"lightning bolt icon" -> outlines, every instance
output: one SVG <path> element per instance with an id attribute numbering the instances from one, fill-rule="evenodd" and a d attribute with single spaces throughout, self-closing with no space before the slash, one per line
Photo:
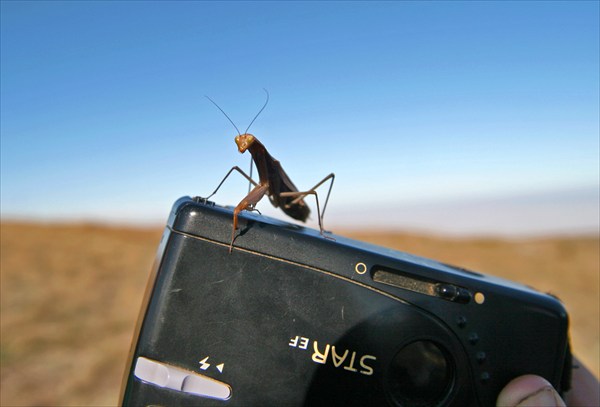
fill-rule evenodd
<path id="1" fill-rule="evenodd" d="M 205 362 L 209 359 L 209 356 L 208 356 L 204 358 L 204 359 L 199 362 L 201 364 L 200 367 L 201 370 L 205 370 L 211 365 Z"/>

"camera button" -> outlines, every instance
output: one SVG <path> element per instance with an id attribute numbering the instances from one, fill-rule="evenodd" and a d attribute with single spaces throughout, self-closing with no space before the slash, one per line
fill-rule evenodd
<path id="1" fill-rule="evenodd" d="M 144 381 L 163 387 L 171 387 L 176 378 L 171 375 L 168 368 L 164 365 L 155 361 L 142 357 L 138 357 L 134 373 L 136 377 Z"/>
<path id="2" fill-rule="evenodd" d="M 195 374 L 190 374 L 184 379 L 181 391 L 188 393 L 217 399 L 226 400 L 231 397 L 231 388 L 226 384 L 216 380 L 203 376 Z"/>
<path id="3" fill-rule="evenodd" d="M 135 376 L 145 382 L 161 387 L 163 387 L 199 396 L 217 399 L 226 400 L 230 398 L 232 392 L 231 387 L 227 384 L 203 375 L 160 362 L 143 357 L 138 357 L 134 373 Z"/>
<path id="4" fill-rule="evenodd" d="M 438 296 L 446 300 L 459 303 L 466 304 L 470 302 L 472 295 L 467 289 L 450 284 L 436 284 L 436 291 Z"/>

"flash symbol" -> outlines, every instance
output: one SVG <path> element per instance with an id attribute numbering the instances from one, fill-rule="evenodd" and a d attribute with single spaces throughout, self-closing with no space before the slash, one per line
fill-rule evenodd
<path id="1" fill-rule="evenodd" d="M 204 358 L 204 359 L 199 362 L 201 364 L 200 368 L 201 370 L 205 370 L 211 365 L 205 362 L 209 359 L 209 356 L 208 356 Z"/>

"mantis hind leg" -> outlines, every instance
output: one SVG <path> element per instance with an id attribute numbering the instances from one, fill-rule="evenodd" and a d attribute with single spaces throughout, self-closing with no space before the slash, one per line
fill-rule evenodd
<path id="1" fill-rule="evenodd" d="M 282 197 L 295 197 L 295 199 L 290 202 L 289 205 L 293 205 L 296 204 L 309 195 L 314 195 L 315 197 L 317 208 L 318 221 L 321 235 L 327 238 L 330 238 L 324 234 L 323 219 L 335 178 L 335 174 L 331 173 L 324 178 L 309 190 L 301 192 L 284 192 L 279 195 Z M 329 180 L 331 180 L 328 190 L 324 206 L 321 212 L 318 196 L 316 189 Z"/>
<path id="2" fill-rule="evenodd" d="M 205 203 L 209 198 L 210 198 L 216 194 L 225 181 L 234 170 L 238 172 L 248 180 L 255 188 L 259 184 L 255 181 L 242 170 L 239 167 L 235 166 L 233 166 L 221 181 L 218 185 L 216 189 L 206 198 L 204 198 Z"/>

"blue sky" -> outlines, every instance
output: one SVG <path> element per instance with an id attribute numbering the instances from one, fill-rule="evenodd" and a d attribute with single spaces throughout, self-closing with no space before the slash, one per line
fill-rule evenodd
<path id="1" fill-rule="evenodd" d="M 172 202 L 182 195 L 208 195 L 233 164 L 248 168 L 249 157 L 238 154 L 232 138 L 237 134 L 229 122 L 203 95 L 212 96 L 243 131 L 264 102 L 263 88 L 270 90 L 271 102 L 250 129 L 280 161 L 299 189 L 308 188 L 332 171 L 337 176 L 327 217 L 345 227 L 356 219 L 368 226 L 373 211 L 390 214 L 380 225 L 404 226 L 397 212 L 428 205 L 443 213 L 448 204 L 486 202 L 533 196 L 577 198 L 578 194 L 588 201 L 587 212 L 564 207 L 541 223 L 569 211 L 578 224 L 596 227 L 599 177 L 599 2 L 423 2 L 371 3 L 177 2 L 1 2 L 1 217 L 53 220 L 86 220 L 137 223 L 163 223 Z M 240 176 L 229 181 L 214 199 L 220 204 L 235 205 L 246 194 L 247 183 Z M 279 216 L 265 199 L 258 209 Z"/>

